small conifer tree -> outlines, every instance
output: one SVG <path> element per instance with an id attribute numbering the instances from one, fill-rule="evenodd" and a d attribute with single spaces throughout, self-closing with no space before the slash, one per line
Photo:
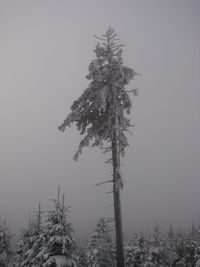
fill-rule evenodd
<path id="1" fill-rule="evenodd" d="M 67 267 L 71 267 L 78 266 L 78 257 L 77 246 L 76 241 L 74 237 L 74 232 L 71 223 L 67 221 L 67 212 L 70 207 L 65 207 L 64 193 L 62 196 L 62 200 L 60 200 L 60 189 L 58 186 L 58 195 L 57 199 L 53 199 L 54 207 L 47 213 L 47 217 L 46 221 L 43 226 L 43 234 L 46 240 L 44 243 L 44 248 L 48 255 L 48 259 L 44 265 L 47 266 L 51 266 L 51 260 L 52 262 L 55 258 L 55 262 L 58 257 L 62 256 L 64 262 Z"/>
<path id="2" fill-rule="evenodd" d="M 146 241 L 143 235 L 140 235 L 136 234 L 134 239 L 128 243 L 125 247 L 125 262 L 127 267 L 140 267 L 145 261 L 147 253 L 148 248 L 146 242 Z"/>
<path id="3" fill-rule="evenodd" d="M 11 238 L 11 235 L 9 229 L 6 224 L 6 222 L 4 222 L 2 226 L 1 222 L 0 220 L 0 266 L 3 267 L 7 267 L 11 259 L 12 253 L 10 242 Z"/>
<path id="4" fill-rule="evenodd" d="M 109 266 L 110 267 L 115 266 L 115 258 L 113 245 L 111 237 L 109 233 L 109 228 L 107 223 L 104 218 L 100 218 L 97 224 L 97 226 L 95 232 L 91 235 L 87 251 L 87 257 L 88 267 L 105 267 Z"/>
<path id="5" fill-rule="evenodd" d="M 28 225 L 27 229 L 23 229 L 21 239 L 18 241 L 16 250 L 17 254 L 16 260 L 18 263 L 20 267 L 27 267 L 31 266 L 33 267 L 37 267 L 41 266 L 43 260 L 40 260 L 37 256 L 40 252 L 42 250 L 43 244 L 44 239 L 42 231 L 42 217 L 41 206 L 39 202 L 38 209 L 34 214 L 32 217 L 29 213 Z"/>

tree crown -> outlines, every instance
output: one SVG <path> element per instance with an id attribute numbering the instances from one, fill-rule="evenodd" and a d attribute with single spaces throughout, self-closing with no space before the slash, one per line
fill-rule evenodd
<path id="1" fill-rule="evenodd" d="M 128 142 L 124 132 L 129 131 L 130 124 L 130 120 L 126 115 L 130 114 L 131 105 L 131 101 L 127 91 L 124 88 L 137 73 L 130 68 L 123 66 L 122 53 L 123 44 L 117 44 L 118 39 L 117 35 L 113 29 L 109 28 L 107 32 L 100 37 L 95 36 L 100 42 L 97 43 L 95 50 L 96 58 L 89 64 L 89 74 L 85 77 L 91 81 L 89 85 L 78 99 L 74 101 L 71 107 L 71 111 L 62 124 L 57 128 L 61 131 L 64 131 L 66 127 L 74 123 L 79 131 L 81 135 L 85 135 L 81 141 L 74 157 L 76 161 L 82 152 L 83 147 L 90 145 L 103 147 L 103 142 L 108 142 L 112 140 L 114 135 L 116 135 L 120 154 L 124 155 L 125 147 L 128 146 Z M 137 90 L 133 88 L 132 92 L 137 96 Z"/>

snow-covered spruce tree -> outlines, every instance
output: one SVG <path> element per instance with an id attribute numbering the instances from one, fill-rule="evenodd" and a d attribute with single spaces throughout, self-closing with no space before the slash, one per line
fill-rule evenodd
<path id="1" fill-rule="evenodd" d="M 78 266 L 78 253 L 76 247 L 76 242 L 74 238 L 73 227 L 72 229 L 72 224 L 68 222 L 66 218 L 66 214 L 69 208 L 65 206 L 64 201 L 64 194 L 61 202 L 59 196 L 59 191 L 58 193 L 58 198 L 52 200 L 54 204 L 54 208 L 47 213 L 47 217 L 46 221 L 43 226 L 43 235 L 45 236 L 46 242 L 45 240 L 43 251 L 36 256 L 41 258 L 44 250 L 48 255 L 48 259 L 43 264 L 43 266 L 51 266 L 54 259 L 58 266 L 60 266 L 58 262 L 62 262 L 62 267 L 74 267 Z"/>
<path id="2" fill-rule="evenodd" d="M 8 227 L 7 226 L 5 221 L 2 226 L 1 221 L 0 222 L 0 266 L 3 267 L 7 267 L 11 259 L 12 255 L 11 244 L 10 246 L 11 235 Z"/>
<path id="3" fill-rule="evenodd" d="M 195 253 L 194 257 L 195 263 L 195 267 L 200 267 L 200 244 L 199 242 L 195 249 Z"/>
<path id="4" fill-rule="evenodd" d="M 194 257 L 195 267 L 200 267 L 200 232 L 198 228 L 197 230 L 194 237 L 193 236 L 194 240 L 195 248 L 194 254 Z"/>
<path id="5" fill-rule="evenodd" d="M 193 239 L 189 234 L 181 232 L 180 232 L 176 235 L 175 240 L 175 249 L 177 257 L 176 258 L 174 262 L 175 266 L 195 266 L 195 264 L 198 260 L 198 255 L 200 250 L 198 249 L 199 245 L 199 244 L 198 240 Z"/>
<path id="6" fill-rule="evenodd" d="M 161 267 L 169 266 L 167 254 L 167 250 L 165 238 L 161 232 L 160 227 L 157 222 L 156 220 L 155 223 L 154 228 L 149 240 L 149 248 L 147 260 L 144 266 L 146 267 L 150 266 Z"/>
<path id="7" fill-rule="evenodd" d="M 35 266 L 40 267 L 43 261 L 38 258 L 37 259 L 38 252 L 39 254 L 43 247 L 44 238 L 42 230 L 42 217 L 41 206 L 39 202 L 38 209 L 32 218 L 29 214 L 29 219 L 28 228 L 22 230 L 22 235 L 20 240 L 18 241 L 17 246 L 16 253 L 17 251 L 17 256 L 16 261 L 18 262 L 18 266 L 23 267 L 30 267 L 28 266 L 37 267 Z M 47 259 L 48 255 L 46 255 Z"/>
<path id="8" fill-rule="evenodd" d="M 109 229 L 108 224 L 104 218 L 100 218 L 97 224 L 97 226 L 95 232 L 91 235 L 87 251 L 87 259 L 88 267 L 110 267 L 115 266 L 115 258 L 113 245 L 111 237 L 109 233 Z"/>
<path id="9" fill-rule="evenodd" d="M 130 267 L 134 266 L 134 247 L 133 240 L 127 240 L 129 241 L 125 244 L 124 249 L 125 265 L 125 266 Z"/>
<path id="10" fill-rule="evenodd" d="M 169 230 L 166 237 L 167 254 L 168 262 L 171 265 L 169 266 L 174 266 L 175 263 L 177 258 L 177 254 L 175 248 L 175 244 L 176 236 L 173 229 L 172 225 L 170 225 Z"/>
<path id="11" fill-rule="evenodd" d="M 143 235 L 139 235 L 137 234 L 133 240 L 128 242 L 128 243 L 125 247 L 125 262 L 127 267 L 137 267 L 142 266 L 142 265 L 145 261 L 145 260 L 147 253 L 148 250 L 145 238 Z"/>
<path id="12" fill-rule="evenodd" d="M 77 264 L 78 262 L 77 266 L 82 267 L 88 267 L 86 255 L 86 247 L 84 247 L 81 245 L 79 244 L 81 243 L 77 243 L 77 252 L 78 250 L 77 257 Z"/>
<path id="13" fill-rule="evenodd" d="M 113 180 L 114 212 L 115 217 L 116 239 L 117 261 L 117 267 L 124 267 L 123 235 L 122 228 L 121 208 L 120 197 L 120 190 L 123 186 L 122 178 L 120 170 L 120 156 L 124 156 L 126 147 L 128 146 L 128 142 L 125 133 L 129 131 L 131 124 L 130 119 L 126 116 L 130 113 L 131 105 L 131 101 L 127 91 L 125 90 L 125 86 L 138 74 L 128 67 L 123 66 L 122 55 L 122 45 L 117 43 L 118 39 L 114 30 L 109 28 L 107 32 L 97 39 L 102 42 L 97 44 L 95 49 L 96 57 L 89 65 L 89 73 L 86 77 L 91 81 L 88 87 L 76 101 L 71 105 L 71 111 L 58 130 L 64 131 L 66 127 L 74 123 L 80 132 L 84 136 L 79 145 L 78 150 L 73 158 L 77 160 L 83 148 L 89 145 L 96 146 L 103 148 L 104 143 L 109 143 L 109 147 L 105 148 L 105 152 L 112 151 Z M 137 96 L 137 90 L 133 88 L 132 92 Z"/>

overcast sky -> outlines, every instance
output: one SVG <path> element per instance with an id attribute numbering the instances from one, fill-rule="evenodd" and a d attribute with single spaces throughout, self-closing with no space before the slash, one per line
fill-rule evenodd
<path id="1" fill-rule="evenodd" d="M 122 194 L 122 203 L 125 233 L 145 227 L 151 227 L 155 219 L 166 226 L 170 223 L 182 227 L 190 226 L 192 221 L 200 224 L 200 141 L 200 104 L 200 0 L 109 0 L 96 1 L 92 0 L 18 0 L 0 0 L 0 121 L 1 125 L 0 138 L 0 216 L 6 219 L 11 227 L 23 227 L 27 222 L 28 212 L 35 210 L 40 200 L 44 210 L 51 207 L 50 199 L 56 195 L 56 190 L 58 183 L 66 195 L 67 204 L 71 206 L 70 218 L 77 232 L 81 235 L 92 232 L 100 216 L 113 217 L 113 208 L 106 208 L 112 201 L 112 195 L 105 193 L 110 190 L 109 186 L 92 187 L 97 183 L 110 177 L 111 166 L 103 164 L 106 158 L 98 149 L 86 149 L 77 163 L 72 158 L 81 137 L 74 127 L 67 129 L 64 134 L 56 130 L 70 110 L 70 106 L 86 87 L 89 82 L 85 77 L 88 73 L 88 65 L 95 56 L 93 51 L 97 41 L 93 36 L 103 34 L 110 26 L 115 29 L 125 46 L 123 54 L 124 64 L 143 75 L 135 78 L 128 88 L 139 88 L 139 97 L 133 97 L 132 122 L 136 125 L 133 131 L 133 135 L 128 137 L 130 145 L 123 161 L 124 187 Z"/>

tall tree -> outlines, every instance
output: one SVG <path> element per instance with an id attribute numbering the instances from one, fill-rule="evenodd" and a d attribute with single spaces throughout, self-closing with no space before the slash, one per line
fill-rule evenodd
<path id="1" fill-rule="evenodd" d="M 124 267 L 123 239 L 120 196 L 120 190 L 123 186 L 122 178 L 120 170 L 120 156 L 124 156 L 126 147 L 129 145 L 126 137 L 125 132 L 130 131 L 131 122 L 127 115 L 130 113 L 131 105 L 131 100 L 125 87 L 137 73 L 128 67 L 123 66 L 122 53 L 122 48 L 124 45 L 116 43 L 118 40 L 117 35 L 113 29 L 109 28 L 105 34 L 100 37 L 95 36 L 101 43 L 97 44 L 95 49 L 96 57 L 89 65 L 89 74 L 85 77 L 91 81 L 90 84 L 78 99 L 71 105 L 71 111 L 64 121 L 62 125 L 57 128 L 61 131 L 64 131 L 66 127 L 74 123 L 80 132 L 84 136 L 80 143 L 77 151 L 73 157 L 76 161 L 82 152 L 83 147 L 90 145 L 100 147 L 107 152 L 112 151 L 111 161 L 113 168 L 113 180 L 114 210 L 116 234 L 117 264 L 118 267 Z M 129 91 L 137 95 L 137 89 L 133 89 Z M 109 147 L 104 147 L 104 143 L 109 143 Z"/>

